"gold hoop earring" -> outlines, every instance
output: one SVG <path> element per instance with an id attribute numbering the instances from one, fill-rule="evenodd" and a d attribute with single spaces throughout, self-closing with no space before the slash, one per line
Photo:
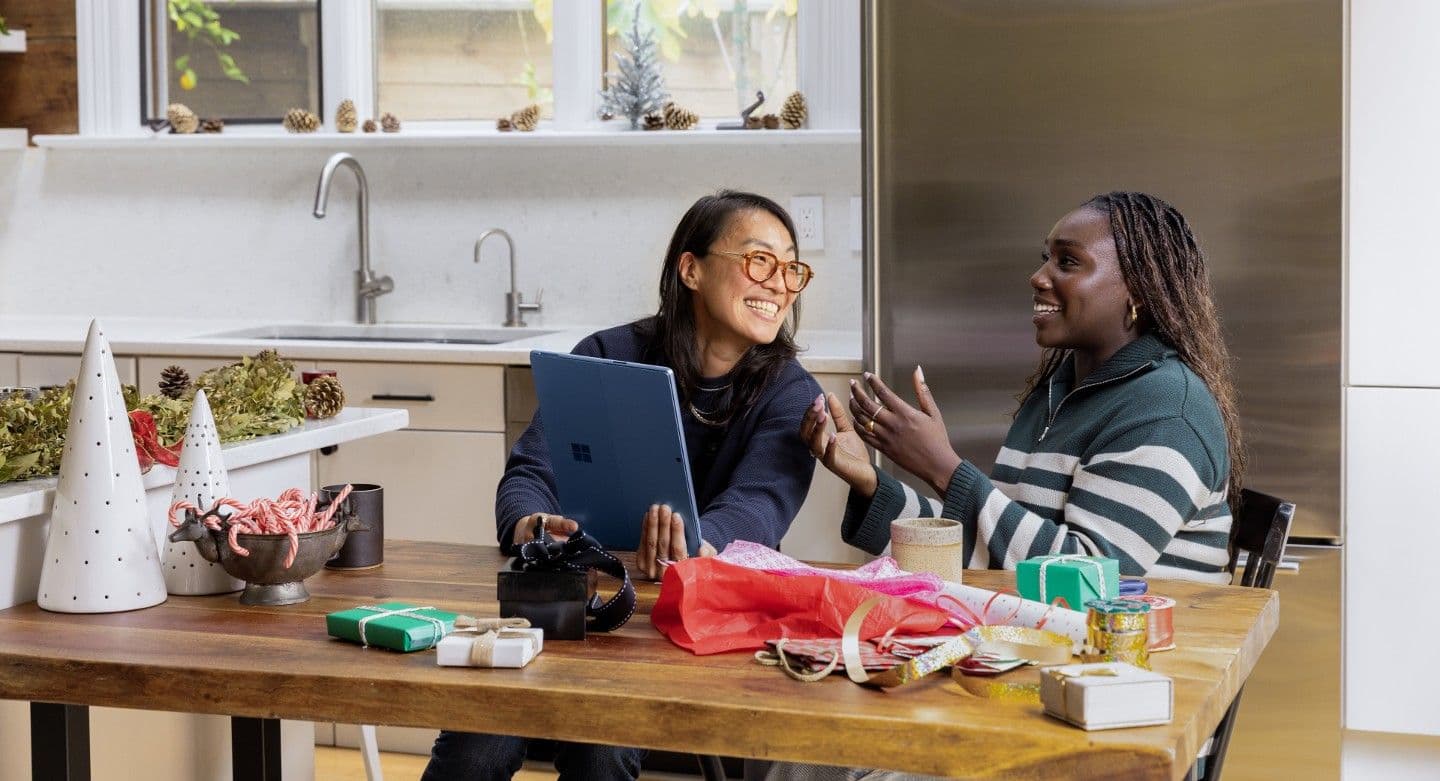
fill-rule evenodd
<path id="1" fill-rule="evenodd" d="M 1138 306 L 1132 302 L 1129 307 L 1130 325 L 1133 327 L 1138 321 Z"/>

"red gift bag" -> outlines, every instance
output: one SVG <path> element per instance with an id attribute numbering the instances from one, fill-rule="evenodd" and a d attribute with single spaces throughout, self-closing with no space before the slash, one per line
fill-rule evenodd
<path id="1" fill-rule="evenodd" d="M 676 644 L 699 655 L 764 648 L 766 641 L 783 637 L 794 639 L 841 638 L 847 618 L 866 600 L 879 596 L 882 600 L 867 616 L 861 628 L 861 639 L 871 639 L 893 629 L 900 635 L 946 634 L 949 618 L 946 612 L 875 592 L 845 581 L 814 575 L 783 576 L 731 564 L 712 558 L 690 558 L 669 566 L 664 574 L 660 596 L 650 616 L 655 627 Z"/>

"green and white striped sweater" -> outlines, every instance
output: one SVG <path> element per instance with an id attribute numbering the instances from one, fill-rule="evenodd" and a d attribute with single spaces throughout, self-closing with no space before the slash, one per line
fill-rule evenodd
<path id="1" fill-rule="evenodd" d="M 1160 339 L 1148 334 L 1121 349 L 1073 390 L 1074 364 L 1069 358 L 1022 404 L 989 478 L 967 461 L 954 472 L 942 504 L 921 495 L 881 470 L 876 494 L 868 501 L 852 491 L 841 534 L 848 543 L 878 555 L 888 543 L 890 521 L 901 517 L 940 516 L 960 520 L 966 527 L 964 554 L 969 568 L 1013 569 L 1019 560 L 1038 555 L 1081 552 L 1117 558 L 1122 574 L 1228 583 L 1227 546 L 1232 520 L 1226 499 L 1229 469 L 1227 438 L 1218 406 L 1205 384 Z"/>

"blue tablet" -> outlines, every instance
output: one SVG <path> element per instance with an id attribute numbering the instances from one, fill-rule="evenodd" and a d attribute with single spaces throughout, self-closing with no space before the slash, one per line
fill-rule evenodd
<path id="1" fill-rule="evenodd" d="M 683 517 L 688 555 L 695 556 L 700 544 L 698 517 L 673 374 L 667 367 L 561 353 L 531 351 L 531 364 L 545 439 L 548 446 L 562 514 L 579 522 L 584 530 L 610 549 L 637 550 L 643 517 L 652 504 L 666 504 Z"/>

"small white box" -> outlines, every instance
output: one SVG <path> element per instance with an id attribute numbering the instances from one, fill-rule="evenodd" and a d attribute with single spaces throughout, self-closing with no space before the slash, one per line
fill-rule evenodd
<path id="1" fill-rule="evenodd" d="M 1079 664 L 1045 668 L 1041 671 L 1040 697 L 1047 714 L 1088 730 L 1134 727 L 1169 723 L 1173 717 L 1173 681 L 1169 677 L 1125 663 L 1103 663 Z"/>
<path id="2" fill-rule="evenodd" d="M 520 668 L 525 666 L 543 650 L 543 630 L 537 627 L 527 628 L 510 628 L 502 630 L 494 640 L 490 668 Z M 471 660 L 473 644 L 483 635 L 475 632 L 458 631 L 444 637 L 437 646 L 437 666 L 483 666 Z"/>

